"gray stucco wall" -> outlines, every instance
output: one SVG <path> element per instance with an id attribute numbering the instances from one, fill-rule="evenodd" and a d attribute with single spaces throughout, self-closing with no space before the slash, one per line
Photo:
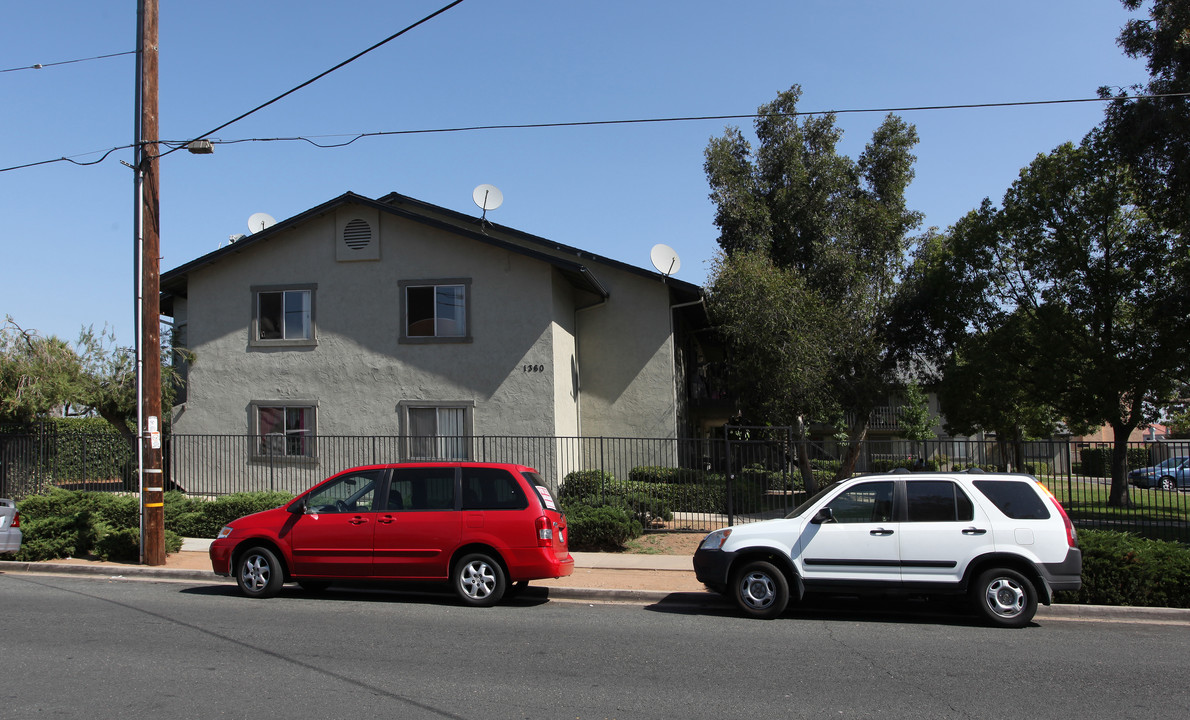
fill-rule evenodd
<path id="1" fill-rule="evenodd" d="M 668 291 L 663 282 L 592 262 L 591 269 L 612 294 L 606 305 L 576 313 L 576 305 L 590 303 L 594 296 L 575 297 L 575 291 L 550 264 L 439 229 L 364 208 L 344 209 L 317 217 L 188 274 L 187 300 L 176 303 L 197 361 L 190 371 L 187 403 L 176 416 L 174 431 L 185 434 L 248 434 L 250 402 L 315 402 L 319 435 L 402 435 L 401 403 L 465 403 L 472 407 L 473 435 L 675 437 L 676 427 Z M 468 279 L 471 343 L 400 343 L 400 280 Z M 261 348 L 249 345 L 253 286 L 315 283 L 315 347 Z M 336 227 L 357 211 L 378 227 L 379 261 L 336 262 Z"/>
<path id="2" fill-rule="evenodd" d="M 189 277 L 187 338 L 198 359 L 191 369 L 188 403 L 175 428 L 180 433 L 245 433 L 249 431 L 248 404 L 252 401 L 316 400 L 319 435 L 400 434 L 399 402 L 474 402 L 474 433 L 551 435 L 554 431 L 554 376 L 548 372 L 525 372 L 525 366 L 554 366 L 553 271 L 549 265 L 431 228 L 385 216 L 380 219 L 381 260 L 374 262 L 336 262 L 334 258 L 334 218 L 329 214 L 246 249 L 243 255 L 193 272 Z M 400 344 L 399 281 L 469 278 L 471 343 Z M 315 284 L 316 347 L 258 348 L 249 345 L 253 285 Z"/>

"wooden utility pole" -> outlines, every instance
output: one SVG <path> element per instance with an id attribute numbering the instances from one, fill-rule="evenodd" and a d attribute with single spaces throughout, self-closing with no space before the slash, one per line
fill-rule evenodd
<path id="1" fill-rule="evenodd" d="M 161 430 L 160 290 L 159 270 L 160 242 L 158 155 L 159 148 L 158 91 L 158 0 L 138 0 L 138 35 L 136 145 L 137 273 L 138 432 L 141 504 L 141 563 L 153 566 L 165 565 L 163 494 L 164 484 Z"/>

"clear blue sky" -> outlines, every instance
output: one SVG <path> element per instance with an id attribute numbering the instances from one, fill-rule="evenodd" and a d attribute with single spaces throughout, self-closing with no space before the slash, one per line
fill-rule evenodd
<path id="1" fill-rule="evenodd" d="M 1126 86 L 1146 79 L 1142 63 L 1123 57 L 1114 41 L 1128 15 L 1118 0 L 1008 0 L 986 4 L 950 0 L 805 2 L 796 0 L 470 0 L 297 93 L 214 135 L 221 140 L 307 136 L 332 144 L 360 133 L 484 125 L 747 114 L 796 82 L 804 88 L 801 111 L 834 110 L 1088 98 L 1102 85 Z M 488 219 L 648 269 L 651 246 L 666 242 L 682 256 L 681 280 L 703 284 L 718 237 L 702 165 L 707 140 L 724 132 L 724 120 L 662 124 L 505 130 L 364 138 L 347 147 L 322 150 L 302 141 L 220 144 L 213 155 L 173 154 L 161 160 L 162 272 L 216 249 L 259 211 L 283 220 L 350 190 L 373 198 L 394 191 L 477 216 L 470 192 L 482 182 L 497 185 L 506 200 Z M 312 77 L 445 5 L 446 0 L 162 2 L 160 28 L 160 121 L 163 140 L 190 140 Z M 130 149 L 87 168 L 63 162 L 0 173 L 0 240 L 3 244 L 0 309 L 24 326 L 73 340 L 82 326 L 113 327 L 121 344 L 133 344 L 133 182 Z M 133 140 L 134 57 L 130 55 L 63 65 L 53 63 L 135 50 L 135 0 L 48 0 L 6 5 L 0 36 L 0 70 L 44 64 L 44 69 L 0 72 L 0 168 L 69 156 L 85 163 Z M 1095 104 L 906 112 L 921 138 L 909 205 L 925 214 L 927 226 L 947 227 L 987 196 L 998 202 L 1023 165 L 1066 140 L 1078 141 L 1102 117 L 1102 106 Z M 841 114 L 845 153 L 857 156 L 883 114 Z M 751 132 L 747 119 L 731 122 Z"/>

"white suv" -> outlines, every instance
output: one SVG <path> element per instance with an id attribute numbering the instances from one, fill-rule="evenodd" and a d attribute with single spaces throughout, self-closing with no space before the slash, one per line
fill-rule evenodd
<path id="1" fill-rule="evenodd" d="M 976 607 L 992 624 L 1017 628 L 1030 622 L 1039 602 L 1049 605 L 1056 590 L 1077 590 L 1081 584 L 1081 556 L 1074 527 L 1057 499 L 1030 475 L 973 473 L 896 473 L 860 476 L 824 488 L 785 518 L 734 526 L 709 533 L 694 555 L 694 568 L 701 583 L 734 599 L 747 615 L 769 619 L 782 614 L 791 597 L 800 600 L 805 593 L 858 594 L 968 594 Z"/>

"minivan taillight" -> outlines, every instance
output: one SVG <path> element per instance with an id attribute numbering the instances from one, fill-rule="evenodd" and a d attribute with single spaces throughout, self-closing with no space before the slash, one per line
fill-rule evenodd
<path id="1" fill-rule="evenodd" d="M 554 535 L 554 525 L 550 518 L 545 516 L 540 516 L 536 518 L 536 528 L 538 545 L 541 547 L 552 547 Z"/>
<path id="2" fill-rule="evenodd" d="M 1069 547 L 1074 548 L 1078 548 L 1077 537 L 1077 532 L 1072 523 L 1069 517 L 1056 497 L 1044 484 L 1039 482 L 1039 484 L 1045 492 L 1059 513 L 1063 521 L 1067 537 Z"/>

